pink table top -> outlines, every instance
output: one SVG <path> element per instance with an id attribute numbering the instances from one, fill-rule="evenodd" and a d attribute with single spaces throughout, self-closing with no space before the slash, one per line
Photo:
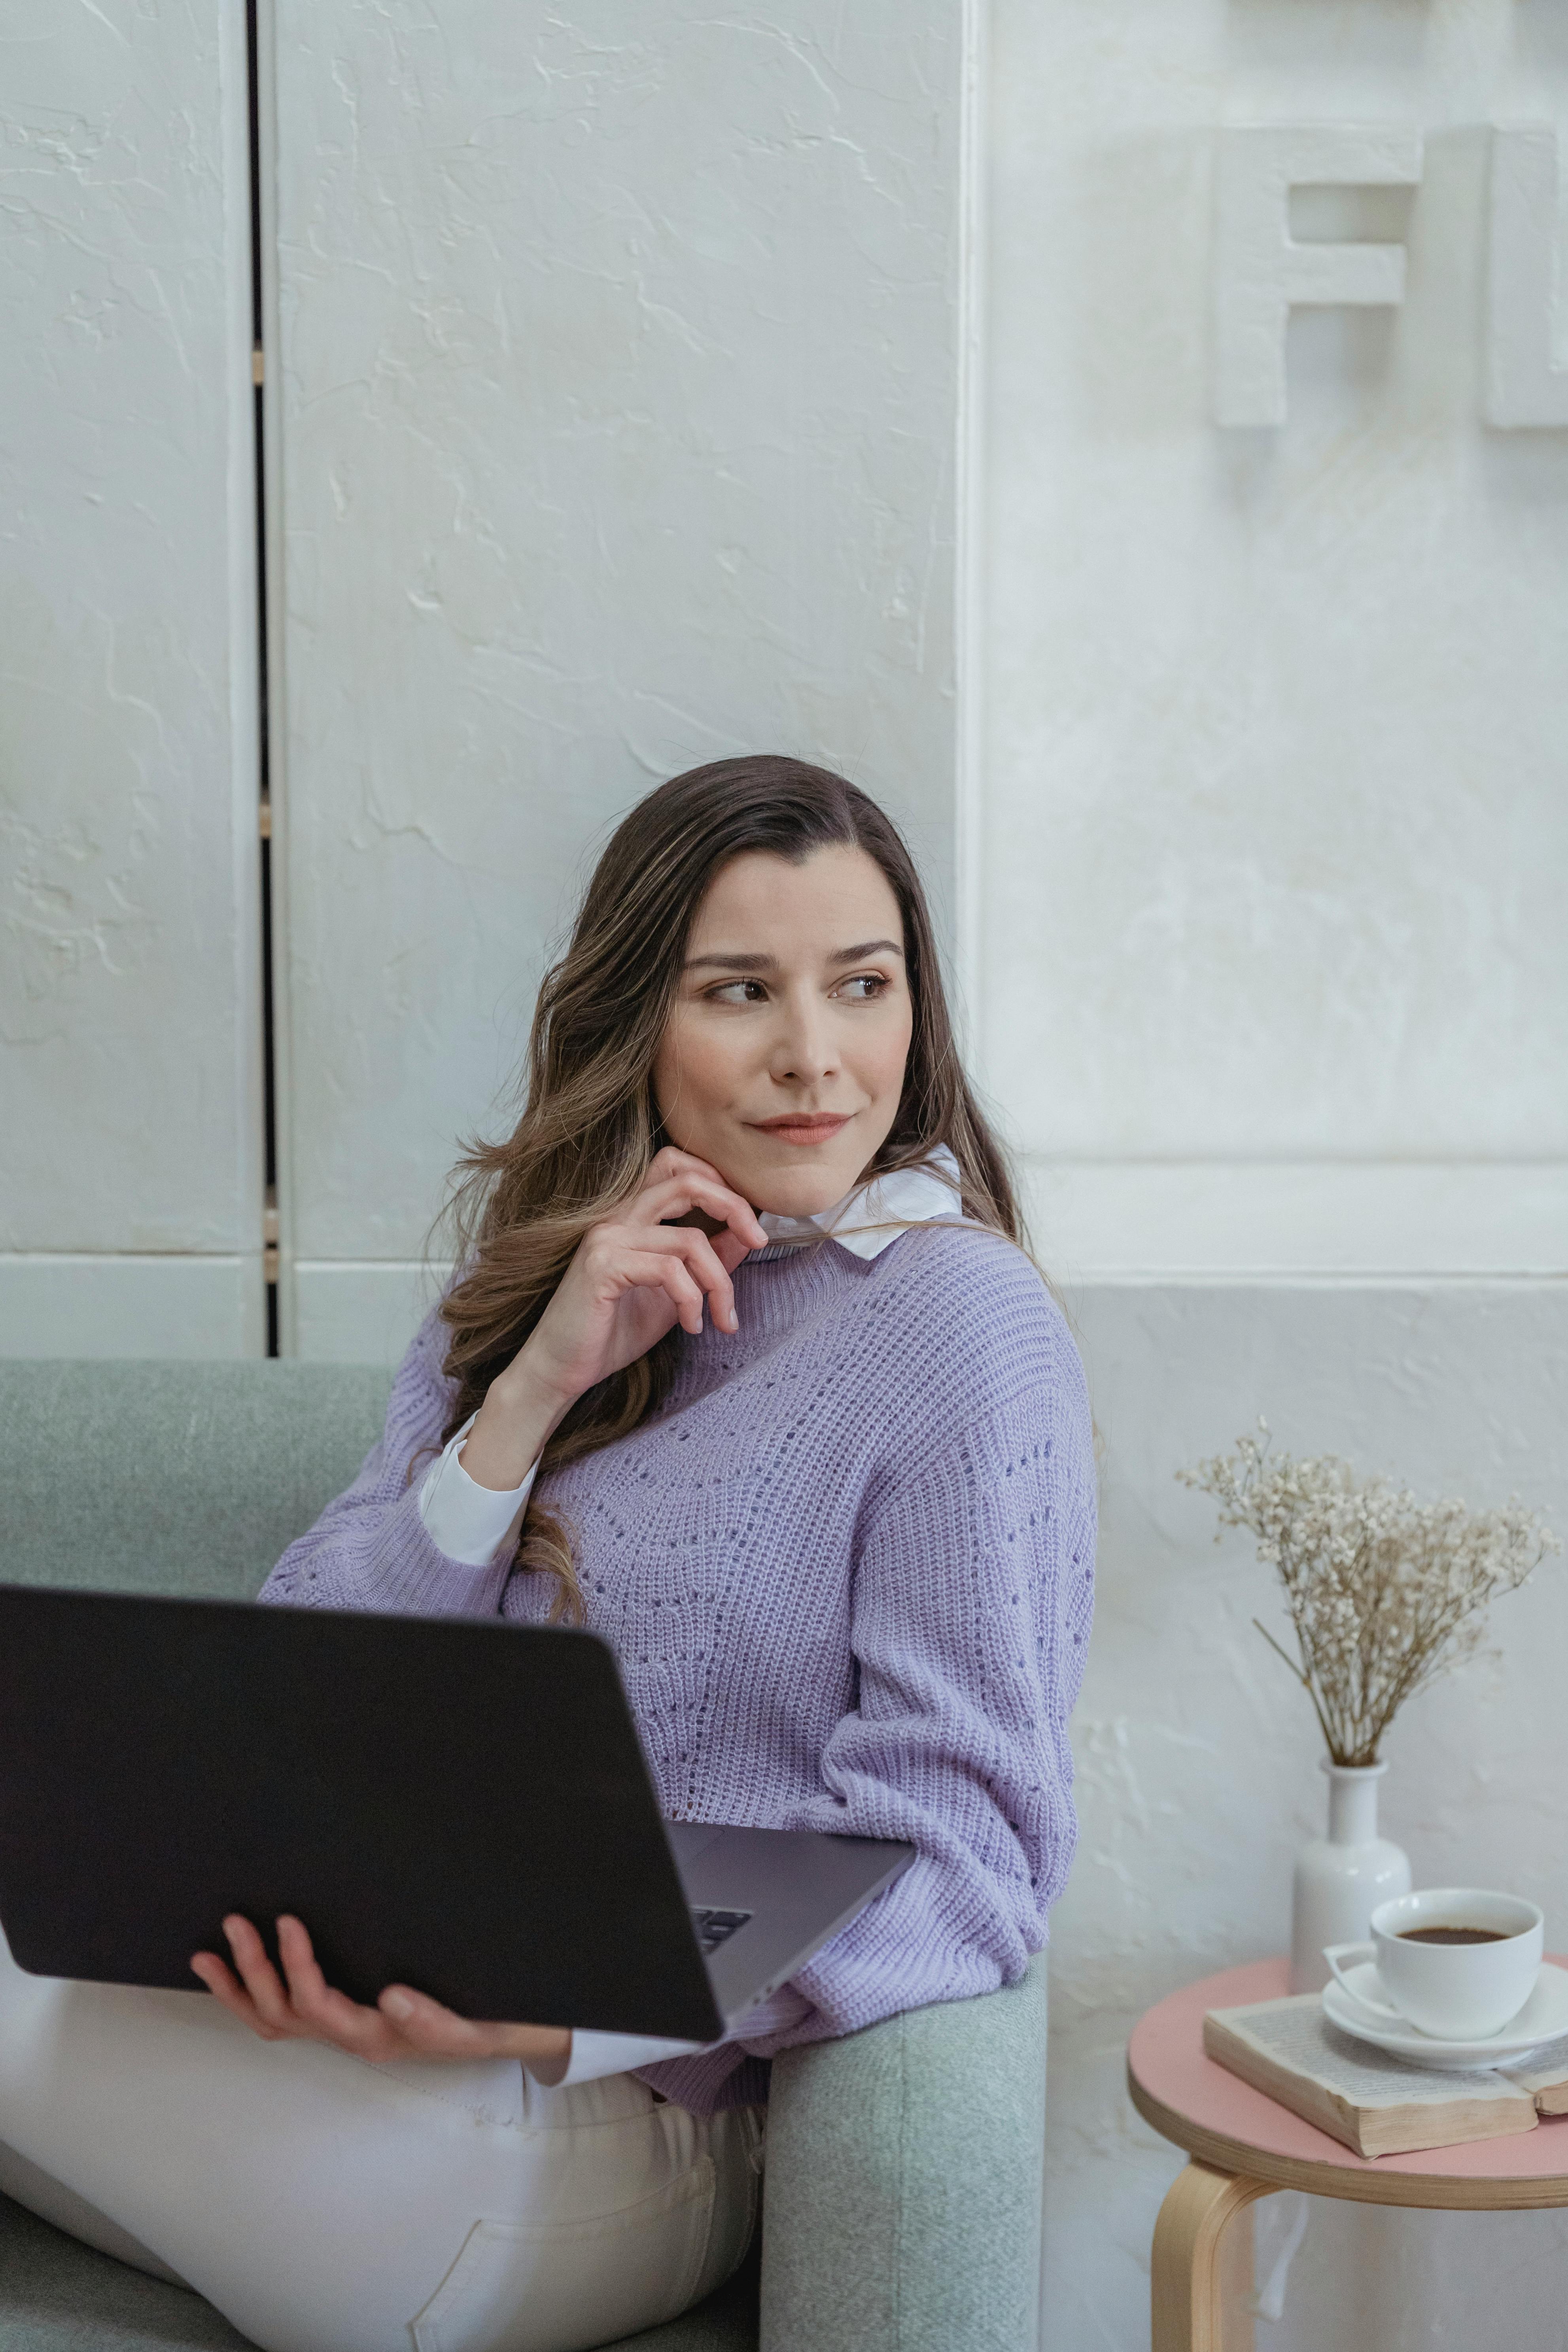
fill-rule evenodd
<path id="1" fill-rule="evenodd" d="M 1440 2201 L 1431 2193 L 1447 2182 L 1444 2204 L 1501 2204 L 1510 2181 L 1520 2184 L 1520 2205 L 1568 2201 L 1568 2117 L 1543 2118 L 1532 2131 L 1435 2150 L 1363 2158 L 1209 2059 L 1201 2047 L 1205 2011 L 1278 1997 L 1289 1991 L 1286 1960 L 1273 1958 L 1215 1974 L 1174 1992 L 1144 2014 L 1131 2035 L 1127 2054 L 1130 2083 L 1166 2113 L 1142 2110 L 1157 2127 L 1205 2160 L 1264 2179 L 1310 2164 L 1340 2176 L 1322 2182 L 1319 2192 L 1389 2203 Z M 1228 2155 L 1215 2152 L 1205 2140 L 1236 2143 Z M 1245 2160 L 1248 2152 L 1261 2159 L 1254 2168 Z M 1181 2125 L 1195 2126 L 1190 2142 Z"/>

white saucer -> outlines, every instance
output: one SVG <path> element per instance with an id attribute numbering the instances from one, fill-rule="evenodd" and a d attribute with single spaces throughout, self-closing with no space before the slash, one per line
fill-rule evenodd
<path id="1" fill-rule="evenodd" d="M 1492 2037 L 1467 2042 L 1439 2040 L 1408 2024 L 1394 2025 L 1368 2013 L 1351 1999 L 1332 1978 L 1321 1995 L 1324 2014 L 1334 2026 L 1355 2038 L 1415 2063 L 1441 2070 L 1468 2071 L 1497 2066 L 1568 2033 L 1568 1970 L 1544 1960 L 1531 1995 L 1516 2017 Z M 1371 1999 L 1380 1998 L 1383 1990 L 1373 1963 L 1364 1962 L 1345 1972 L 1351 1989 L 1362 1988 Z"/>

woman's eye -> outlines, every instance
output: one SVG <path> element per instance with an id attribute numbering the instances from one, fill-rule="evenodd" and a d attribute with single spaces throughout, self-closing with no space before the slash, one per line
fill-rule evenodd
<path id="1" fill-rule="evenodd" d="M 835 992 L 852 1001 L 863 1002 L 871 1001 L 886 992 L 889 982 L 885 975 L 873 973 L 857 975 L 840 983 Z"/>
<path id="2" fill-rule="evenodd" d="M 756 1003 L 766 1001 L 766 992 L 763 982 L 753 979 L 743 979 L 726 983 L 707 992 L 708 1002 L 728 1004 Z"/>

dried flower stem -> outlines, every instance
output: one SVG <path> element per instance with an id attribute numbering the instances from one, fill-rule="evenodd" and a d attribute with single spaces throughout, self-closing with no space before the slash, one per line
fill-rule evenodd
<path id="1" fill-rule="evenodd" d="M 1258 1557 L 1278 1570 L 1300 1654 L 1295 1659 L 1259 1622 L 1257 1627 L 1309 1693 L 1333 1762 L 1348 1767 L 1374 1764 L 1383 1736 L 1404 1702 L 1477 1650 L 1486 1610 L 1496 1593 L 1520 1589 L 1546 1553 L 1562 1549 L 1548 1526 L 1514 1500 L 1491 1512 L 1472 1513 L 1458 1500 L 1426 1505 L 1381 1476 L 1358 1484 L 1349 1465 L 1335 1457 L 1269 1457 L 1268 1424 L 1259 1423 L 1265 1439 L 1238 1438 L 1233 1457 L 1218 1456 L 1176 1474 L 1183 1482 L 1216 1496 L 1221 1525 L 1247 1527 L 1257 1538 Z"/>

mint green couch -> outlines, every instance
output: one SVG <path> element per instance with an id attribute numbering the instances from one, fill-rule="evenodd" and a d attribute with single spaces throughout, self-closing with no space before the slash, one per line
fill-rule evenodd
<path id="1" fill-rule="evenodd" d="M 725 2289 L 681 2319 L 624 2341 L 647 2352 L 1035 2352 L 1045 2103 L 1046 1979 L 1043 1958 L 1018 1987 L 977 2000 L 919 2010 L 843 2041 L 789 2053 L 773 2067 L 761 2252 Z M 282 1549 L 348 1481 L 378 1433 L 389 1382 L 376 1370 L 289 1363 L 0 1362 L 0 1580 L 239 1598 L 254 1594 Z M 0 2196 L 0 2345 L 5 2352 L 167 2352 L 167 2347 L 241 2347 L 246 2342 L 202 2299 L 92 2252 Z"/>

